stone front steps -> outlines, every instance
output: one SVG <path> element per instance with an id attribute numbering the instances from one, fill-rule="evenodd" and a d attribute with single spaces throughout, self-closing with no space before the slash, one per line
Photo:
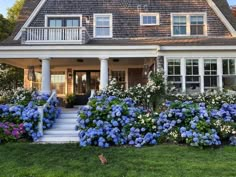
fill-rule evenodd
<path id="1" fill-rule="evenodd" d="M 45 144 L 54 144 L 73 143 L 77 143 L 79 142 L 78 131 L 75 130 L 75 129 L 77 122 L 76 123 L 77 117 L 77 113 L 78 109 L 62 109 L 62 112 L 60 116 L 56 121 L 51 129 L 44 131 L 44 136 L 37 141 L 36 143 Z"/>

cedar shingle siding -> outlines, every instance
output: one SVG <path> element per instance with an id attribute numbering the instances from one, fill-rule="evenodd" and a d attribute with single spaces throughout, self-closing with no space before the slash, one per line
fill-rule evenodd
<path id="1" fill-rule="evenodd" d="M 81 14 L 84 16 L 90 16 L 91 19 L 89 24 L 85 24 L 85 19 L 83 19 L 83 26 L 85 26 L 89 32 L 92 37 L 93 35 L 93 13 L 113 13 L 113 38 L 123 38 L 146 37 L 171 37 L 171 18 L 170 13 L 183 12 L 207 12 L 208 30 L 208 36 L 212 37 L 219 36 L 232 36 L 228 31 L 224 25 L 209 6 L 206 0 L 138 0 L 47 0 L 47 1 L 33 21 L 30 26 L 41 27 L 45 25 L 44 18 L 45 14 Z M 140 12 L 160 12 L 160 26 L 140 26 Z M 141 11 L 136 7 L 139 5 L 141 6 Z"/>

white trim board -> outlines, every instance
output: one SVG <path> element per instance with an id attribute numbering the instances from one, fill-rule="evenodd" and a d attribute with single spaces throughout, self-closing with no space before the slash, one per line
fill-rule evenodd
<path id="1" fill-rule="evenodd" d="M 31 14 L 30 16 L 18 32 L 14 39 L 15 40 L 19 40 L 19 39 L 21 36 L 21 32 L 23 29 L 24 28 L 28 27 L 29 25 L 38 13 L 39 11 L 45 3 L 47 0 L 41 0 L 37 6 Z"/>
<path id="2" fill-rule="evenodd" d="M 214 2 L 211 0 L 206 0 L 210 7 L 211 7 L 218 17 L 229 31 L 233 37 L 236 37 L 236 31 L 233 26 L 232 26 L 224 15 Z"/>

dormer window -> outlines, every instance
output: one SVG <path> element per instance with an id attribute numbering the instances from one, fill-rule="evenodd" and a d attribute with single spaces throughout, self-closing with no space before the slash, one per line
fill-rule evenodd
<path id="1" fill-rule="evenodd" d="M 178 13 L 171 14 L 172 27 L 171 25 L 172 32 L 172 36 L 206 36 L 207 34 L 207 26 L 206 13 L 190 13 L 186 14 Z"/>
<path id="2" fill-rule="evenodd" d="M 140 13 L 140 25 L 143 26 L 151 26 L 158 25 L 160 24 L 159 20 L 160 22 L 159 17 L 159 13 Z"/>

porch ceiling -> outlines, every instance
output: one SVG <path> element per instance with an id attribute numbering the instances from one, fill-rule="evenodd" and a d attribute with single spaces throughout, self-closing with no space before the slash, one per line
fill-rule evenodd
<path id="1" fill-rule="evenodd" d="M 51 69 L 56 68 L 67 67 L 86 66 L 99 66 L 100 64 L 100 62 L 98 58 L 52 58 L 50 63 L 51 67 Z M 17 67 L 25 69 L 29 68 L 27 67 L 29 66 L 33 66 L 36 68 L 41 68 L 41 63 L 40 59 L 26 59 L 21 58 L 17 59 L 0 59 L 0 63 L 3 63 L 11 65 Z M 143 58 L 128 58 L 116 59 L 110 58 L 109 61 L 109 65 L 116 66 L 135 65 L 143 65 L 145 59 Z"/>

